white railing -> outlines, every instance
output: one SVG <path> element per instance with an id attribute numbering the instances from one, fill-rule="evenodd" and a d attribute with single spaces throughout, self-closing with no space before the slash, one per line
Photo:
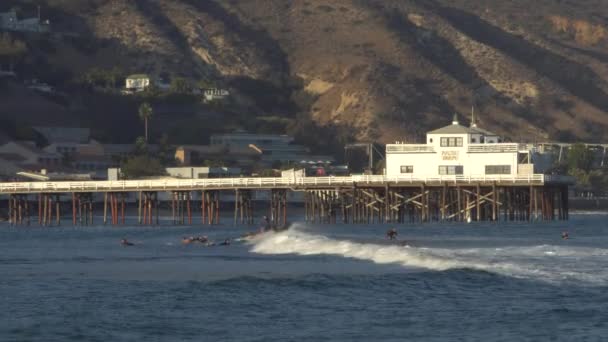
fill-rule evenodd
<path id="1" fill-rule="evenodd" d="M 514 152 L 518 152 L 518 148 L 519 148 L 518 144 L 514 143 L 498 143 L 496 144 L 472 144 L 468 146 L 467 153 L 497 153 Z"/>
<path id="2" fill-rule="evenodd" d="M 435 151 L 433 146 L 426 145 L 422 144 L 390 144 L 386 146 L 386 152 L 389 153 L 434 153 Z"/>
<path id="3" fill-rule="evenodd" d="M 0 193 L 4 193 L 77 192 L 92 192 L 149 191 L 194 190 L 216 189 L 225 190 L 241 188 L 261 189 L 282 188 L 294 188 L 334 186 L 351 186 L 356 184 L 381 185 L 405 185 L 409 183 L 437 183 L 441 182 L 464 183 L 491 182 L 527 184 L 542 184 L 548 182 L 571 183 L 571 177 L 544 175 L 540 173 L 520 176 L 502 175 L 461 176 L 457 175 L 451 175 L 431 177 L 394 176 L 372 175 L 361 175 L 341 177 L 306 177 L 284 178 L 279 177 L 253 178 L 232 178 L 171 180 L 136 180 L 114 181 L 88 181 L 72 182 L 68 181 L 52 182 L 24 182 L 0 183 Z"/>

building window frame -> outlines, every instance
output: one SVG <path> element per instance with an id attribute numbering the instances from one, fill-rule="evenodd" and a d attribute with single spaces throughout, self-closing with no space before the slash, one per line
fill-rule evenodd
<path id="1" fill-rule="evenodd" d="M 463 175 L 464 171 L 463 165 L 441 165 L 438 167 L 438 171 L 439 175 Z"/>
<path id="2" fill-rule="evenodd" d="M 414 171 L 414 166 L 412 165 L 404 165 L 400 166 L 400 173 L 403 174 L 412 174 Z"/>
<path id="3" fill-rule="evenodd" d="M 485 174 L 488 175 L 510 175 L 511 173 L 511 165 L 485 165 Z"/>
<path id="4" fill-rule="evenodd" d="M 463 145 L 463 138 L 461 137 L 441 137 L 440 140 L 440 146 L 443 147 L 462 147 Z"/>

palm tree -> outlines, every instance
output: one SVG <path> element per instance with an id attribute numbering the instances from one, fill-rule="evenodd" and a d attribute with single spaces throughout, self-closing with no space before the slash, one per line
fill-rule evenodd
<path id="1" fill-rule="evenodd" d="M 148 142 L 148 121 L 153 115 L 153 111 L 151 105 L 147 102 L 143 102 L 139 107 L 139 117 L 143 122 L 144 120 L 145 128 L 145 141 Z"/>

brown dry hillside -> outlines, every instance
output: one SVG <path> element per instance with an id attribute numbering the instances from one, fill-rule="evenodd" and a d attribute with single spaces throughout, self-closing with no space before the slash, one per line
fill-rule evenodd
<path id="1" fill-rule="evenodd" d="M 293 120 L 309 117 L 322 126 L 341 127 L 351 131 L 357 139 L 387 142 L 397 140 L 416 141 L 427 129 L 448 123 L 455 111 L 467 118 L 473 105 L 483 126 L 516 139 L 533 139 L 605 141 L 608 124 L 608 8 L 603 0 L 513 0 L 509 1 L 469 0 L 218 0 L 46 0 L 46 8 L 57 31 L 78 33 L 78 39 L 57 41 L 53 52 L 48 54 L 49 63 L 77 74 L 96 66 L 121 66 L 124 70 L 179 75 L 195 80 L 205 79 L 227 85 L 236 92 L 238 112 L 259 116 L 274 115 Z M 92 42 L 83 47 L 82 36 Z M 12 4 L 31 1 L 8 1 Z"/>

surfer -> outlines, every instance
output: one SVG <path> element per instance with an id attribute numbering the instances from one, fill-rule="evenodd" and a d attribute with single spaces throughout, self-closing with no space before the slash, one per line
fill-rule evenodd
<path id="1" fill-rule="evenodd" d="M 261 223 L 260 232 L 262 233 L 266 231 L 270 230 L 271 226 L 270 227 L 270 222 L 267 216 L 263 216 L 262 222 Z"/>
<path id="2" fill-rule="evenodd" d="M 565 239 L 563 240 L 569 239 L 569 235 L 567 231 L 563 231 L 561 235 L 562 239 Z"/>
<path id="3" fill-rule="evenodd" d="M 230 239 L 226 239 L 218 245 L 222 246 L 226 246 L 230 245 L 231 241 Z"/>
<path id="4" fill-rule="evenodd" d="M 397 238 L 398 233 L 396 229 L 395 228 L 391 228 L 391 229 L 387 231 L 386 236 L 391 240 L 393 240 Z"/>
<path id="5" fill-rule="evenodd" d="M 134 246 L 134 243 L 128 241 L 127 239 L 123 238 L 121 241 L 121 245 L 124 246 Z"/>

